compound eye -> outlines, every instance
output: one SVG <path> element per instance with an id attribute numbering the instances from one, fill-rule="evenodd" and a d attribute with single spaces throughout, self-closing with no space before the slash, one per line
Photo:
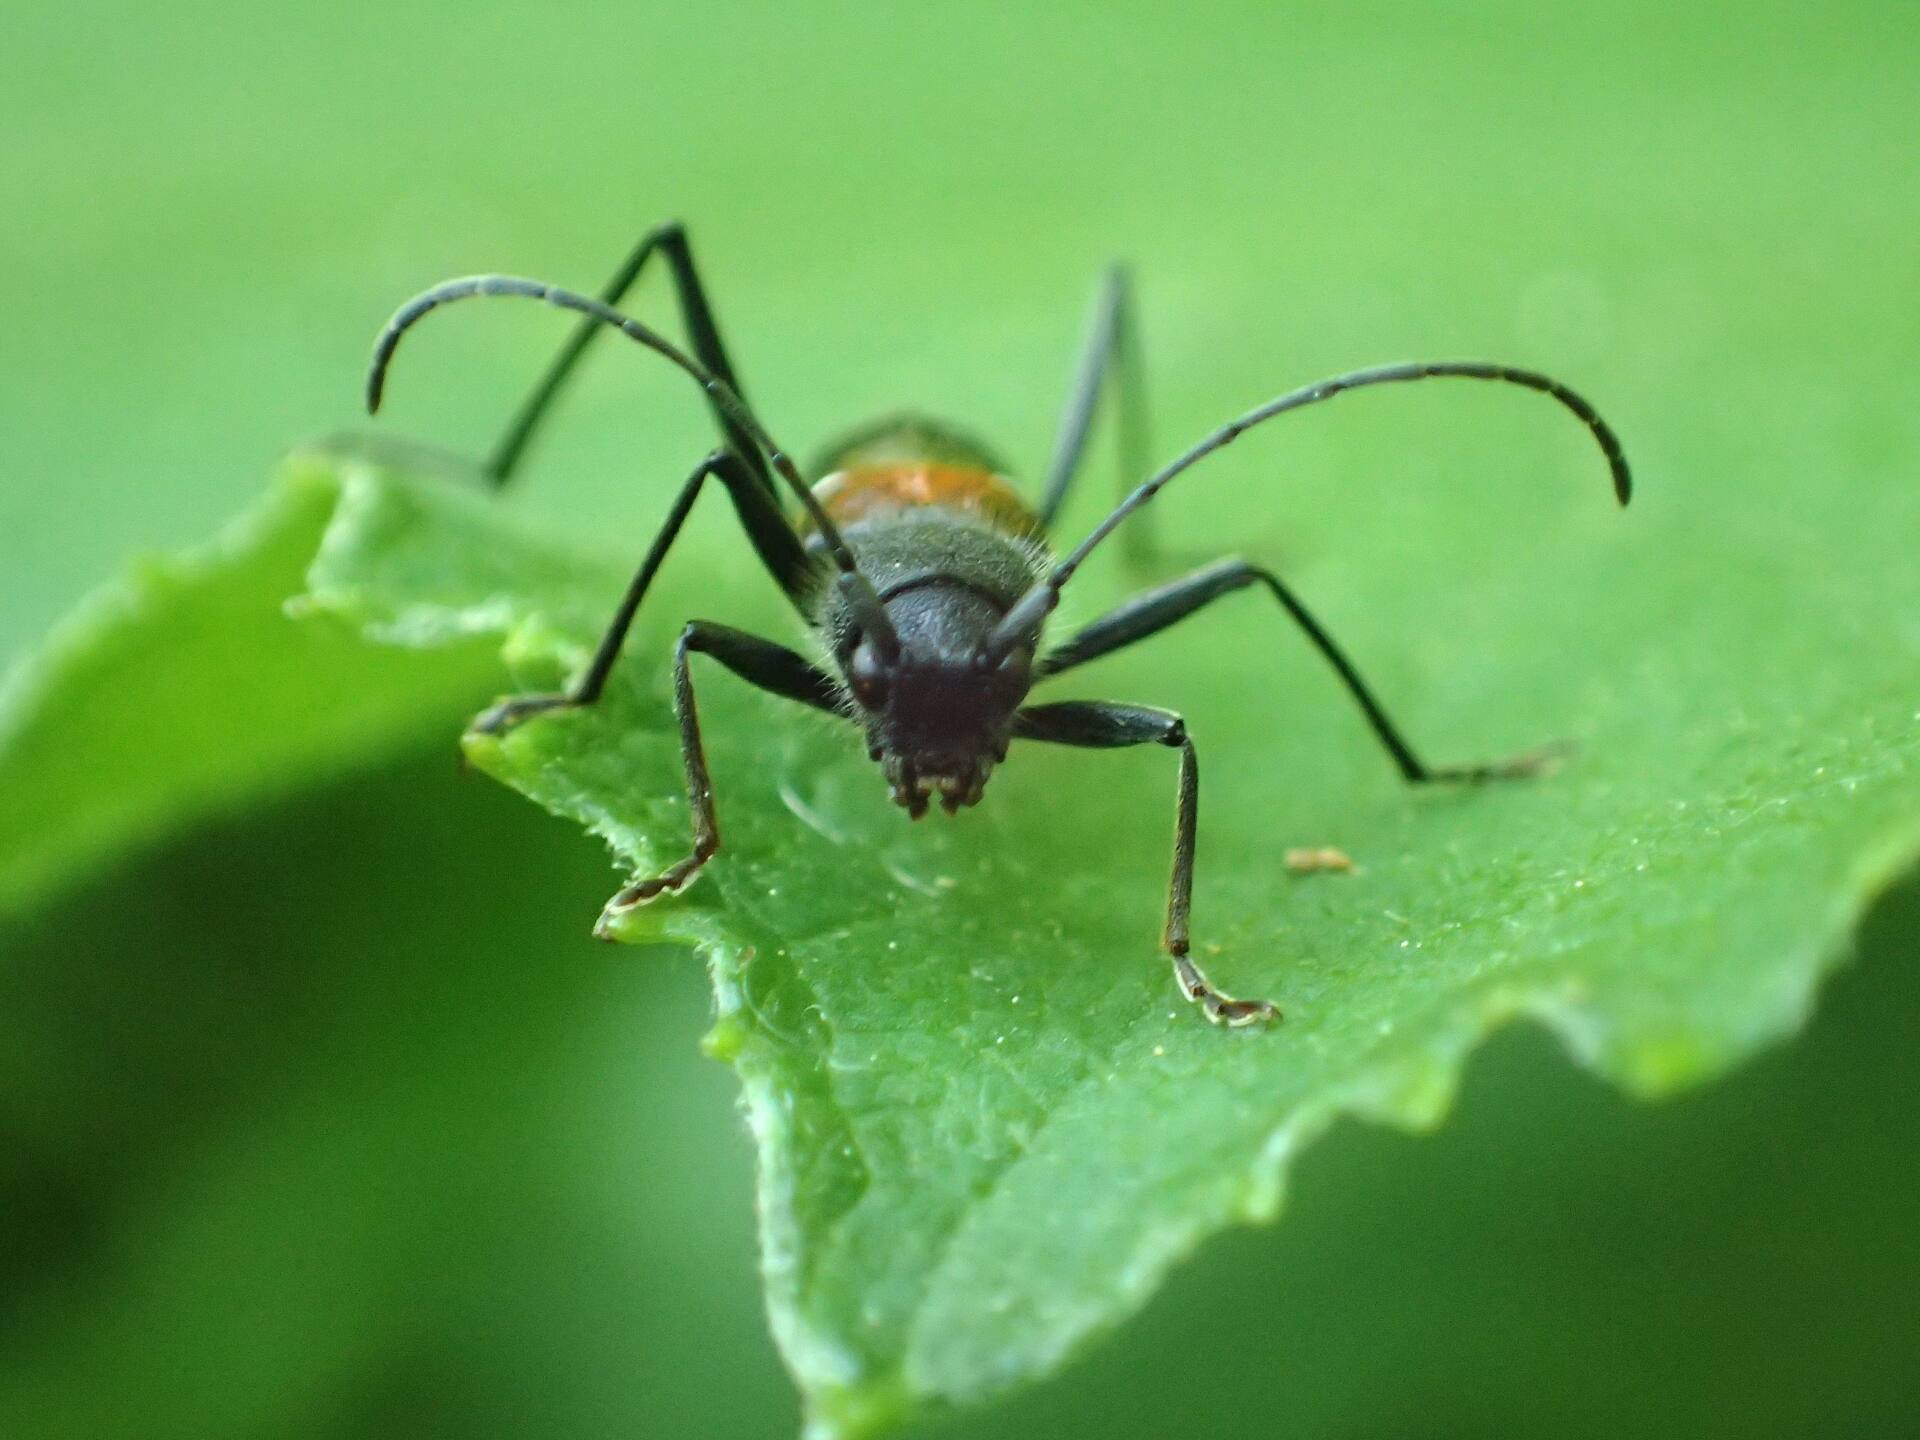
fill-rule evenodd
<path id="1" fill-rule="evenodd" d="M 885 668 L 870 643 L 863 641 L 854 651 L 848 666 L 848 678 L 856 700 L 866 709 L 877 709 L 886 702 L 888 687 L 888 678 Z"/>

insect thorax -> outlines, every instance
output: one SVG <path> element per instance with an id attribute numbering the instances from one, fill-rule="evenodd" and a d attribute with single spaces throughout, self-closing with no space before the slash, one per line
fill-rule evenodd
<path id="1" fill-rule="evenodd" d="M 970 627 L 990 627 L 1042 575 L 1047 557 L 1038 520 L 1008 482 L 985 447 L 943 423 L 916 416 L 896 416 L 842 438 L 823 455 L 824 475 L 812 487 L 824 510 L 839 529 L 888 609 L 932 652 L 961 645 Z M 855 636 L 836 592 L 827 586 L 821 594 L 820 633 L 836 659 L 844 659 Z M 820 550 L 819 536 L 803 522 L 801 532 L 810 549 Z"/>

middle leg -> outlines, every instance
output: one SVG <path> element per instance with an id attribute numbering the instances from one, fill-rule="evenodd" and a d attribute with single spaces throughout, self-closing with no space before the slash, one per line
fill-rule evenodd
<path id="1" fill-rule="evenodd" d="M 515 696 L 500 702 L 474 719 L 469 729 L 484 734 L 499 734 L 538 714 L 555 709 L 590 706 L 598 701 L 639 608 L 669 550 L 683 526 L 706 479 L 719 476 L 739 500 L 742 488 L 752 484 L 741 472 L 741 461 L 733 452 L 721 450 L 707 456 L 684 483 L 666 519 L 633 578 L 585 673 L 564 692 Z M 757 514 L 760 525 L 787 527 L 779 512 L 755 512 L 749 505 L 742 512 Z M 797 581 L 776 573 L 775 577 L 796 605 L 803 603 Z"/>

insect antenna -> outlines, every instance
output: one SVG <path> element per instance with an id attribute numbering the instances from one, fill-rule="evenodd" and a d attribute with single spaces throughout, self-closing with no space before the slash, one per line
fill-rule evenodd
<path id="1" fill-rule="evenodd" d="M 1630 470 L 1616 434 L 1588 401 L 1561 383 L 1539 372 L 1482 362 L 1463 361 L 1394 364 L 1351 372 L 1292 390 L 1221 426 L 1134 489 L 1085 539 L 1019 601 L 995 629 L 978 658 L 982 665 L 999 664 L 1016 646 L 1036 640 L 1041 625 L 1057 603 L 1059 592 L 1091 552 L 1132 514 L 1147 504 L 1172 480 L 1247 431 L 1288 412 L 1325 401 L 1347 391 L 1375 385 L 1449 377 L 1513 384 L 1550 396 L 1584 423 L 1607 459 L 1616 498 L 1623 507 L 1630 501 L 1632 489 Z"/>
<path id="2" fill-rule="evenodd" d="M 511 297 L 531 299 L 583 315 L 620 332 L 668 361 L 695 381 L 728 417 L 764 451 L 770 464 L 791 489 L 817 531 L 838 571 L 838 584 L 868 637 L 888 657 L 898 654 L 898 637 L 872 585 L 859 569 L 856 557 L 788 454 L 774 440 L 733 387 L 699 364 L 659 333 L 594 298 L 538 281 L 506 275 L 479 275 L 450 280 L 421 293 L 401 307 L 387 323 L 376 342 L 366 381 L 366 404 L 370 415 L 380 409 L 390 364 L 404 334 L 429 313 L 448 304 L 477 297 Z"/>

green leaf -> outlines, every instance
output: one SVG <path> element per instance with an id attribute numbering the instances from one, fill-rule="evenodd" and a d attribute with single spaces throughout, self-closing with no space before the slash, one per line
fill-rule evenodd
<path id="1" fill-rule="evenodd" d="M 621 937 L 686 939 L 709 958 L 720 1015 L 708 1043 L 739 1070 L 759 1151 L 763 1264 L 775 1332 L 820 1436 L 868 1434 L 928 1406 L 976 1403 L 1040 1375 L 1145 1301 L 1169 1265 L 1222 1226 L 1275 1215 L 1291 1157 L 1342 1113 L 1424 1128 L 1446 1113 L 1466 1053 L 1493 1028 L 1522 1015 L 1547 1024 L 1582 1062 L 1642 1096 L 1695 1084 L 1799 1027 L 1858 913 L 1920 844 L 1920 731 L 1913 693 L 1920 591 L 1906 549 L 1917 506 L 1903 486 L 1864 487 L 1820 553 L 1798 545 L 1783 483 L 1681 492 L 1686 440 L 1669 432 L 1641 513 L 1609 514 L 1592 457 L 1565 446 L 1550 498 L 1516 466 L 1478 478 L 1481 509 L 1449 503 L 1442 453 L 1409 461 L 1388 438 L 1355 442 L 1356 465 L 1405 475 L 1387 533 L 1359 497 L 1328 497 L 1315 528 L 1371 544 L 1293 572 L 1434 759 L 1470 758 L 1567 736 L 1579 757 L 1546 780 L 1461 792 L 1404 791 L 1297 638 L 1252 595 L 1155 649 L 1106 662 L 1071 691 L 1178 705 L 1191 719 L 1204 762 L 1196 941 L 1221 984 L 1283 1002 L 1287 1021 L 1267 1033 L 1212 1030 L 1175 994 L 1156 946 L 1172 795 L 1170 755 L 1015 751 L 978 811 L 909 827 L 848 733 L 703 670 L 696 675 L 726 848 L 696 887 L 622 921 Z M 629 564 L 538 539 L 469 496 L 356 471 L 314 576 L 313 603 L 411 643 L 497 630 L 523 687 L 549 687 L 583 660 Z M 604 704 L 468 744 L 474 763 L 607 839 L 625 864 L 647 873 L 684 854 L 687 820 L 663 687 L 671 618 L 693 606 L 669 594 L 636 631 Z M 1257 534 L 1264 497 L 1229 468 L 1210 477 L 1216 522 Z M 1331 842 L 1356 857 L 1356 875 L 1290 876 L 1284 848 Z M 712 555 L 701 612 L 734 620 L 753 603 Z M 1073 597 L 1086 616 L 1138 580 L 1108 570 Z"/>
<path id="2" fill-rule="evenodd" d="M 595 1435 L 791 1435 L 794 1407 L 755 1303 L 747 1152 L 724 1073 L 689 1044 L 709 1003 L 684 956 L 596 944 L 574 923 L 608 884 L 599 848 L 481 777 L 457 775 L 438 742 L 412 757 L 208 826 L 114 866 L 21 925 L 0 925 L 0 1008 L 10 1027 L 0 1071 L 0 1263 L 8 1362 L 0 1367 L 0 1433 L 12 1440 L 231 1440 L 421 1435 L 519 1440 Z M 1920 1332 L 1920 1249 L 1910 1244 L 1920 1001 L 1920 884 L 1876 907 L 1864 965 L 1837 979 L 1807 1036 L 1726 1083 L 1653 1111 L 1602 1093 L 1534 1034 L 1512 1033 L 1474 1059 L 1455 1119 L 1429 1142 L 1349 1123 L 1313 1150 L 1279 1227 L 1222 1236 L 1097 1355 L 956 1432 L 986 1438 L 1203 1432 L 1268 1440 L 1283 1409 L 1288 1434 L 1319 1437 L 1430 1432 L 1591 1436 L 1716 1433 L 1735 1414 L 1781 1436 L 1817 1433 L 1843 1404 L 1874 1433 L 1900 1434 L 1912 1404 L 1905 1363 Z"/>
<path id="3" fill-rule="evenodd" d="M 613 1414 L 634 1434 L 768 1434 L 791 1428 L 792 1403 L 755 1308 L 746 1144 L 727 1133 L 729 1079 L 690 1044 L 707 1004 L 694 968 L 594 942 L 566 921 L 606 880 L 595 848 L 482 777 L 459 773 L 443 736 L 398 758 L 204 824 L 109 866 L 20 921 L 0 921 L 0 1007 L 9 1028 L 0 1055 L 0 1331 L 0 1433 L 12 1440 L 369 1435 L 526 1437 L 604 1433 Z"/>
<path id="4" fill-rule="evenodd" d="M 295 595 L 339 496 L 323 471 L 295 469 L 263 502 L 209 545 L 182 557 L 145 561 L 127 578 L 100 591 L 0 687 L 0 914 L 23 913 L 51 890 L 92 872 L 115 856 L 211 817 L 294 789 L 414 743 L 430 729 L 447 730 L 447 713 L 476 691 L 495 662 L 471 647 L 412 661 L 371 646 L 338 624 L 297 624 L 282 613 L 282 602 Z"/>

